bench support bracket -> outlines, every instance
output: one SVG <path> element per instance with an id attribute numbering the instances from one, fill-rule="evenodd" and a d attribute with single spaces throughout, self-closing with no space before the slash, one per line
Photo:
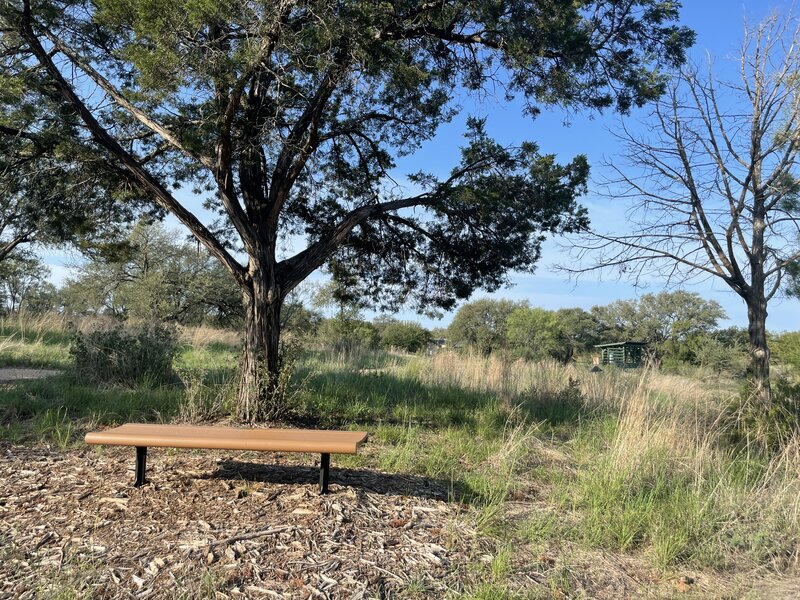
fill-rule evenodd
<path id="1" fill-rule="evenodd" d="M 320 494 L 327 494 L 328 490 L 330 467 L 330 453 L 321 453 L 320 470 Z"/>
<path id="2" fill-rule="evenodd" d="M 135 479 L 134 486 L 137 487 L 144 485 L 145 481 L 146 462 L 147 454 L 147 447 L 136 446 L 136 460 Z"/>

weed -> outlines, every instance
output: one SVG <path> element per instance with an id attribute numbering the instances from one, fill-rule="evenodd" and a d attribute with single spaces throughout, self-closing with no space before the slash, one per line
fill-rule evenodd
<path id="1" fill-rule="evenodd" d="M 181 422 L 194 423 L 214 421 L 232 412 L 235 388 L 230 379 L 215 380 L 202 370 L 196 371 L 185 370 L 178 373 L 184 389 L 178 410 L 177 417 Z"/>
<path id="2" fill-rule="evenodd" d="M 212 598 L 216 596 L 217 589 L 220 585 L 221 581 L 220 577 L 207 568 L 203 573 L 200 580 L 200 592 L 203 598 Z"/>
<path id="3" fill-rule="evenodd" d="M 74 431 L 74 422 L 70 417 L 65 407 L 60 407 L 56 409 L 48 409 L 37 417 L 35 426 L 39 439 L 46 441 L 52 441 L 63 452 L 70 443 L 72 439 Z"/>
<path id="4" fill-rule="evenodd" d="M 525 598 L 532 598 L 532 595 L 523 595 L 513 592 L 507 585 L 490 582 L 484 582 L 471 587 L 465 592 L 452 597 L 453 599 L 462 600 L 522 600 Z"/>
<path id="5" fill-rule="evenodd" d="M 177 349 L 175 330 L 161 325 L 151 325 L 128 329 L 117 327 L 105 330 L 99 329 L 86 333 L 76 332 L 70 351 L 73 358 L 76 375 L 83 381 L 95 383 L 120 384 L 131 386 L 142 385 L 150 388 L 173 381 L 172 362 Z"/>

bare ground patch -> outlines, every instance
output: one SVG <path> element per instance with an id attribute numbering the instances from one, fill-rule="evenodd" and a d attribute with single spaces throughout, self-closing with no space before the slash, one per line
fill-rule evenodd
<path id="1" fill-rule="evenodd" d="M 0 384 L 4 384 L 13 383 L 22 380 L 40 379 L 53 376 L 60 375 L 61 371 L 53 369 L 27 368 L 11 367 L 0 367 Z"/>

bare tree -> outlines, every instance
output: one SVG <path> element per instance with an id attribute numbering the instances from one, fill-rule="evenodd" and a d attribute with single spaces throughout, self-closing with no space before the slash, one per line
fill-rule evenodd
<path id="1" fill-rule="evenodd" d="M 593 232 L 579 241 L 575 249 L 582 266 L 570 269 L 572 273 L 613 267 L 637 280 L 644 274 L 664 276 L 669 281 L 717 277 L 744 300 L 747 306 L 749 341 L 749 372 L 758 398 L 767 405 L 771 401 L 766 323 L 768 302 L 780 292 L 785 274 L 797 268 L 800 252 L 798 154 L 800 150 L 800 22 L 774 14 L 756 27 L 746 27 L 736 82 L 717 79 L 710 66 L 702 77 L 696 70 L 684 69 L 654 110 L 648 134 L 636 135 L 623 127 L 620 137 L 628 146 L 626 165 L 610 163 L 614 174 L 607 183 L 607 194 L 632 200 L 627 234 Z"/>

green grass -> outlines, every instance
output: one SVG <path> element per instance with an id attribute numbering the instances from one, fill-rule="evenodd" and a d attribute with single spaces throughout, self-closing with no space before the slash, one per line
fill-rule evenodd
<path id="1" fill-rule="evenodd" d="M 14 386 L 0 389 L 0 439 L 15 442 L 46 441 L 64 449 L 86 430 L 101 425 L 108 425 L 131 421 L 166 421 L 178 410 L 182 392 L 176 387 L 148 388 L 102 388 L 78 385 L 67 375 L 48 379 L 21 382 Z"/>
<path id="2" fill-rule="evenodd" d="M 541 370 L 549 381 L 531 381 L 522 364 L 498 373 L 495 383 L 478 375 L 466 383 L 454 375 L 440 376 L 429 370 L 432 359 L 367 352 L 344 355 L 308 349 L 299 356 L 291 425 L 367 429 L 372 442 L 362 454 L 337 458 L 342 467 L 377 469 L 436 482 L 449 501 L 459 504 L 462 517 L 496 543 L 491 559 L 470 569 L 468 585 L 456 599 L 537 598 L 571 593 L 574 574 L 567 567 L 552 568 L 542 589 L 521 592 L 512 585 L 518 551 L 533 557 L 554 545 L 637 556 L 666 575 L 682 569 L 705 569 L 719 574 L 775 568 L 797 556 L 799 531 L 796 500 L 800 487 L 795 455 L 780 457 L 728 446 L 713 422 L 724 403 L 703 398 L 692 399 L 684 380 L 664 378 L 651 389 L 637 389 L 638 375 L 609 373 L 599 377 L 554 366 Z M 18 324 L 0 323 L 0 364 L 24 364 L 65 368 L 63 376 L 0 388 L 0 438 L 16 443 L 46 443 L 65 451 L 77 443 L 86 429 L 128 421 L 208 420 L 230 415 L 239 349 L 216 341 L 198 347 L 182 346 L 174 364 L 182 382 L 160 387 L 103 387 L 83 385 L 70 376 L 66 332 L 26 329 Z M 506 513 L 509 498 L 530 498 L 535 483 L 535 500 L 512 523 Z M 414 581 L 403 597 L 426 597 L 426 582 Z M 211 574 L 200 585 L 210 591 L 216 586 Z M 473 366 L 488 363 L 471 358 Z"/>
<path id="3" fill-rule="evenodd" d="M 212 379 L 226 379 L 234 374 L 239 354 L 239 349 L 220 343 L 213 343 L 200 348 L 195 348 L 185 344 L 181 346 L 174 362 L 175 369 L 179 372 L 204 372 Z"/>
<path id="4" fill-rule="evenodd" d="M 552 485 L 549 496 L 555 511 L 534 512 L 525 523 L 521 536 L 534 543 L 567 538 L 581 546 L 627 553 L 644 551 L 654 565 L 665 571 L 680 565 L 721 570 L 770 564 L 776 557 L 792 555 L 796 550 L 797 521 L 785 514 L 759 515 L 762 506 L 752 503 L 767 483 L 770 457 L 745 454 L 734 450 L 716 455 L 716 464 L 700 477 L 679 458 L 654 448 L 639 456 L 637 463 L 628 467 L 615 464 L 604 450 L 613 444 L 615 426 L 605 419 L 586 426 L 573 439 L 574 471 L 568 476 L 559 476 L 551 470 L 548 478 Z"/>
<path id="5" fill-rule="evenodd" d="M 0 366 L 17 366 L 46 367 L 62 369 L 70 365 L 69 343 L 72 333 L 60 320 L 48 319 L 6 318 L 0 317 Z"/>
<path id="6" fill-rule="evenodd" d="M 414 381 L 390 374 L 365 375 L 349 371 L 339 372 L 333 371 L 315 372 L 305 368 L 298 374 L 302 380 L 311 373 L 306 392 L 301 398 L 300 412 L 317 416 L 326 424 L 337 424 L 355 421 L 362 423 L 403 423 L 410 422 L 423 425 L 457 425 L 467 427 L 476 427 L 480 416 L 497 410 L 497 397 L 492 394 L 468 392 L 450 388 L 426 386 Z"/>

